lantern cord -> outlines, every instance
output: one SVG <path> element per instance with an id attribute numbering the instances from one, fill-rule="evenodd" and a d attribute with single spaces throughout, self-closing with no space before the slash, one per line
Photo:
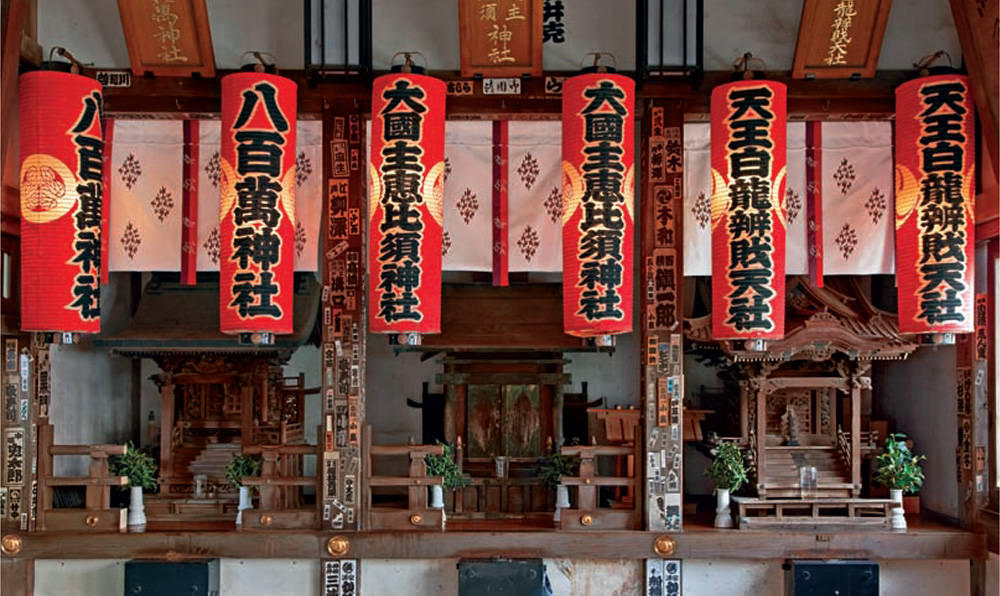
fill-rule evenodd
<path id="1" fill-rule="evenodd" d="M 947 57 L 949 66 L 953 68 L 952 58 L 948 52 L 944 50 L 940 50 L 922 58 L 917 62 L 913 64 L 914 68 L 918 69 L 920 76 L 927 76 L 929 73 L 929 68 L 943 56 Z"/>
<path id="2" fill-rule="evenodd" d="M 736 71 L 742 71 L 744 79 L 752 79 L 754 76 L 754 72 L 751 68 L 751 63 L 755 63 L 759 65 L 759 68 L 762 72 L 766 67 L 766 62 L 762 59 L 753 57 L 751 52 L 746 52 L 741 56 L 733 61 L 733 69 Z"/>
<path id="3" fill-rule="evenodd" d="M 617 71 L 617 60 L 614 54 L 606 52 L 592 52 L 584 54 L 584 55 L 580 62 L 581 70 L 584 68 L 584 62 L 588 56 L 593 56 L 592 66 L 600 73 L 604 73 L 607 72 L 607 66 L 600 64 L 601 59 L 606 56 L 611 58 L 613 68 Z"/>
<path id="4" fill-rule="evenodd" d="M 72 74 L 79 74 L 82 69 L 85 65 L 74 57 L 74 55 L 63 47 L 55 46 L 50 50 L 49 58 L 51 62 L 53 54 L 57 54 L 61 57 L 66 58 L 72 64 L 71 69 Z"/>
<path id="5" fill-rule="evenodd" d="M 423 61 L 425 70 L 427 66 L 427 62 L 426 58 L 422 53 L 413 51 L 404 51 L 395 53 L 390 61 L 390 67 L 394 66 L 395 61 L 398 56 L 403 56 L 404 62 L 403 66 L 401 68 L 401 72 L 406 73 L 410 73 L 414 64 L 412 57 L 416 56 L 420 56 Z"/>

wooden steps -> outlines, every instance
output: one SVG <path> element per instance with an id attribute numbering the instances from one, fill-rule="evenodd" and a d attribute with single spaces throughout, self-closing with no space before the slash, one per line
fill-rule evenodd
<path id="1" fill-rule="evenodd" d="M 765 448 L 764 470 L 760 475 L 760 483 L 763 487 L 762 495 L 769 498 L 800 498 L 806 496 L 819 499 L 834 498 L 850 498 L 854 488 L 851 482 L 850 470 L 835 446 L 823 445 L 781 446 L 771 444 Z M 816 468 L 816 487 L 803 491 L 800 473 L 800 468 Z"/>
<path id="2" fill-rule="evenodd" d="M 227 482 L 225 475 L 225 468 L 234 457 L 240 454 L 241 448 L 241 443 L 208 443 L 189 464 L 187 468 L 192 475 L 201 474 L 206 474 L 210 482 Z"/>

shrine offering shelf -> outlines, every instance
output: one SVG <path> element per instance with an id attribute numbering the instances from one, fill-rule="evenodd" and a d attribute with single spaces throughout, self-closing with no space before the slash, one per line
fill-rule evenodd
<path id="1" fill-rule="evenodd" d="M 904 532 L 812 531 L 753 531 L 717 530 L 707 526 L 695 530 L 666 534 L 636 531 L 591 531 L 583 541 L 580 532 L 542 530 L 531 532 L 490 531 L 474 532 L 437 531 L 408 533 L 402 540 L 399 531 L 369 531 L 345 534 L 329 531 L 275 530 L 267 533 L 253 532 L 251 540 L 245 531 L 186 531 L 178 526 L 162 532 L 80 534 L 73 532 L 15 533 L 22 541 L 22 550 L 9 559 L 98 559 L 161 558 L 181 556 L 244 558 L 290 558 L 327 559 L 326 542 L 338 533 L 349 539 L 351 558 L 415 559 L 479 557 L 533 558 L 644 559 L 658 557 L 652 547 L 658 537 L 666 535 L 675 540 L 674 558 L 763 560 L 793 558 L 836 559 L 979 560 L 986 559 L 986 536 L 921 519 Z"/>

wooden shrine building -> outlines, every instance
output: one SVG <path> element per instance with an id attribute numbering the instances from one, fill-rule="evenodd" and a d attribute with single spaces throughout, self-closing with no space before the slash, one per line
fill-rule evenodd
<path id="1" fill-rule="evenodd" d="M 165 593 L 465 596 L 488 593 L 648 596 L 698 594 L 996 594 L 1000 575 L 997 302 L 1000 268 L 999 1 L 699 0 L 301 0 L 3 0 L 0 207 L 2 373 L 0 497 L 0 591 L 11 595 Z M 902 449 L 895 483 L 886 462 Z"/>

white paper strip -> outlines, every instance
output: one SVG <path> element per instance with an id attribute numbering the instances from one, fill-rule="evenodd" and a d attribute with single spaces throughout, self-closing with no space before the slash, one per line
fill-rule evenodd
<path id="1" fill-rule="evenodd" d="M 443 271 L 492 271 L 492 123 L 488 121 L 448 121 L 446 127 L 446 154 L 443 256 Z"/>
<path id="2" fill-rule="evenodd" d="M 509 149 L 508 154 L 508 269 L 512 272 L 556 272 L 562 270 L 561 240 L 562 236 L 562 180 L 561 157 L 562 145 L 560 121 L 531 122 L 511 121 L 508 126 Z"/>
<path id="3" fill-rule="evenodd" d="M 865 275 L 894 273 L 894 235 L 893 224 L 894 204 L 892 138 L 892 128 L 889 122 L 831 122 L 822 124 L 823 216 L 823 266 L 825 275 Z"/>
<path id="4" fill-rule="evenodd" d="M 141 121 L 115 120 L 111 165 L 111 215 L 109 225 L 109 266 L 111 271 L 179 271 L 181 264 L 181 244 L 183 173 L 183 121 Z"/>

